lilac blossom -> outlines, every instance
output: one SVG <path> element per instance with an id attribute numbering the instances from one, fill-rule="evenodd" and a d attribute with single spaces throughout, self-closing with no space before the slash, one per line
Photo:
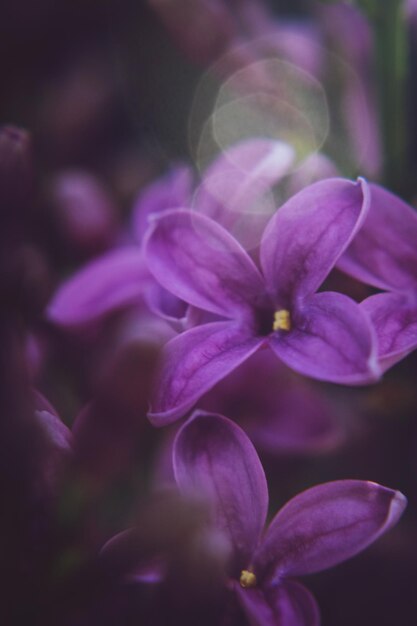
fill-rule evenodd
<path id="1" fill-rule="evenodd" d="M 356 303 L 346 296 L 339 293 L 317 291 L 362 224 L 368 208 L 367 184 L 362 180 L 355 182 L 336 178 L 319 182 L 301 191 L 283 205 L 272 218 L 264 232 L 260 246 L 260 270 L 235 239 L 217 223 L 207 217 L 184 210 L 172 210 L 155 220 L 145 243 L 145 255 L 149 268 L 162 286 L 190 304 L 212 314 L 212 320 L 190 329 L 176 337 L 167 344 L 150 417 L 154 424 L 161 425 L 172 422 L 183 414 L 207 391 L 264 345 L 268 345 L 278 357 L 291 368 L 313 378 L 350 385 L 370 383 L 378 378 L 373 332 L 367 317 Z"/>
<path id="2" fill-rule="evenodd" d="M 360 552 L 393 526 L 399 519 L 406 505 L 406 498 L 399 492 L 368 481 L 344 480 L 325 483 L 306 490 L 289 501 L 275 516 L 265 529 L 268 505 L 268 489 L 262 466 L 251 442 L 238 426 L 222 416 L 197 412 L 179 431 L 174 445 L 173 462 L 176 481 L 181 491 L 193 497 L 206 498 L 212 507 L 212 523 L 228 540 L 230 547 L 228 587 L 234 591 L 249 623 L 265 626 L 317 626 L 320 620 L 317 604 L 308 590 L 292 578 L 321 571 L 344 561 Z"/>
<path id="3" fill-rule="evenodd" d="M 370 184 L 370 210 L 362 228 L 338 264 L 341 269 L 361 281 L 384 291 L 371 296 L 363 301 L 360 306 L 370 317 L 375 328 L 378 340 L 378 354 L 381 367 L 385 370 L 400 360 L 417 347 L 417 217 L 415 210 L 396 196 L 379 185 Z"/>
<path id="4" fill-rule="evenodd" d="M 231 147 L 214 161 L 203 174 L 200 185 L 193 191 L 191 170 L 184 166 L 177 165 L 166 175 L 146 188 L 135 204 L 133 211 L 133 233 L 139 245 L 129 244 L 112 250 L 92 261 L 60 286 L 47 308 L 46 316 L 55 324 L 68 329 L 78 329 L 101 320 L 113 313 L 129 306 L 140 303 L 170 322 L 174 323 L 185 318 L 186 306 L 158 285 L 145 266 L 141 244 L 151 217 L 172 208 L 185 207 L 194 209 L 216 219 L 242 239 L 242 243 L 251 247 L 259 243 L 260 234 L 274 207 L 270 197 L 268 203 L 261 203 L 260 198 L 270 191 L 272 186 L 288 172 L 294 157 L 293 151 L 287 144 L 265 139 L 250 139 Z"/>

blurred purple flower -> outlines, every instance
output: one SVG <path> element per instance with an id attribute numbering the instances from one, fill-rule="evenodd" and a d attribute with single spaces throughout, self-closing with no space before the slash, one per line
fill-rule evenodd
<path id="1" fill-rule="evenodd" d="M 287 173 L 293 159 L 293 151 L 287 144 L 265 139 L 253 139 L 238 143 L 215 160 L 204 173 L 193 200 L 192 171 L 184 166 L 176 166 L 166 175 L 146 188 L 137 200 L 133 212 L 133 231 L 139 246 L 127 245 L 113 250 L 92 261 L 69 279 L 59 288 L 49 305 L 46 314 L 53 323 L 65 328 L 79 329 L 97 322 L 117 311 L 133 304 L 141 303 L 171 323 L 185 324 L 186 306 L 157 284 L 145 266 L 142 253 L 141 244 L 151 217 L 173 208 L 194 208 L 216 219 L 243 239 L 245 244 L 252 247 L 259 243 L 260 235 L 275 205 L 269 201 L 267 212 L 260 199 L 279 180 Z"/>
<path id="2" fill-rule="evenodd" d="M 74 256 L 74 251 L 82 256 L 95 254 L 108 248 L 113 244 L 117 230 L 117 210 L 106 188 L 93 176 L 83 171 L 64 171 L 49 183 L 48 191 L 49 199 L 53 209 L 59 235 L 64 244 L 69 245 Z"/>
<path id="3" fill-rule="evenodd" d="M 229 587 L 233 589 L 249 622 L 269 626 L 279 623 L 294 626 L 315 626 L 319 624 L 319 612 L 314 598 L 304 586 L 292 580 L 292 576 L 300 576 L 321 571 L 344 561 L 362 551 L 397 522 L 406 506 L 406 498 L 399 492 L 368 481 L 344 480 L 326 483 L 309 489 L 290 500 L 276 515 L 264 531 L 268 506 L 268 491 L 264 472 L 253 445 L 240 428 L 225 417 L 197 412 L 179 431 L 174 446 L 173 462 L 176 481 L 182 492 L 193 497 L 206 498 L 212 507 L 212 524 L 227 538 L 230 545 Z"/>
<path id="4" fill-rule="evenodd" d="M 173 210 L 155 220 L 145 243 L 145 257 L 151 271 L 162 286 L 192 305 L 212 314 L 212 321 L 193 328 L 176 337 L 167 344 L 150 418 L 154 424 L 162 425 L 173 421 L 184 414 L 203 394 L 265 344 L 269 345 L 275 354 L 291 368 L 313 378 L 344 384 L 366 384 L 378 378 L 371 325 L 357 304 L 341 293 L 315 293 L 323 282 L 360 227 L 368 209 L 368 193 L 365 181 L 352 182 L 344 179 L 329 179 L 308 187 L 286 202 L 273 217 L 264 232 L 260 246 L 260 262 L 262 274 L 237 241 L 225 230 L 208 217 L 187 211 Z"/>
<path id="5" fill-rule="evenodd" d="M 417 216 L 415 210 L 389 191 L 378 185 L 370 184 L 370 210 L 362 228 L 337 265 L 344 271 L 363 282 L 385 291 L 365 299 L 360 306 L 370 317 L 375 328 L 378 340 L 378 355 L 381 366 L 384 371 L 403 358 L 417 347 Z"/>

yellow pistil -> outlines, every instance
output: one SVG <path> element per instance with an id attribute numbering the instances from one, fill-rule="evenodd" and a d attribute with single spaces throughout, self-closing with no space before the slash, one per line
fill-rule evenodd
<path id="1" fill-rule="evenodd" d="M 283 330 L 288 332 L 291 328 L 291 320 L 290 313 L 287 309 L 282 309 L 274 312 L 273 331 Z"/>
<path id="2" fill-rule="evenodd" d="M 242 570 L 239 581 L 241 586 L 244 588 L 252 588 L 256 586 L 257 582 L 256 575 L 252 572 L 248 570 Z"/>

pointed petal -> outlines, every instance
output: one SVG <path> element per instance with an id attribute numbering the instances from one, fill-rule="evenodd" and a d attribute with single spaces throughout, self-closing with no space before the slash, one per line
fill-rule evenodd
<path id="1" fill-rule="evenodd" d="M 241 429 L 230 420 L 219 415 L 197 412 L 179 431 L 174 444 L 173 460 L 174 472 L 177 483 L 184 492 L 208 498 L 213 505 L 215 526 L 224 533 L 233 546 L 234 564 L 237 574 L 248 564 L 257 545 L 265 523 L 268 504 L 268 493 L 265 475 L 257 454 L 250 440 Z"/>
<path id="2" fill-rule="evenodd" d="M 235 588 L 239 602 L 245 612 L 250 624 L 254 626 L 296 626 L 320 626 L 320 616 L 317 604 L 311 593 L 301 584 L 291 581 L 286 581 L 272 587 L 264 589 L 260 588 L 244 589 L 236 583 Z"/>
<path id="3" fill-rule="evenodd" d="M 403 292 L 411 289 L 416 290 L 417 286 L 417 215 L 415 210 L 400 199 L 379 185 L 370 184 L 370 210 L 362 228 L 338 263 L 338 267 L 361 281 L 379 288 Z"/>
<path id="4" fill-rule="evenodd" d="M 256 567 L 263 570 L 266 577 L 275 580 L 284 576 L 303 575 L 327 569 L 359 553 L 397 522 L 406 506 L 406 498 L 399 492 L 368 481 L 342 480 L 322 484 L 309 489 L 292 499 L 280 510 L 271 523 L 265 537 L 255 558 Z"/>
<path id="5" fill-rule="evenodd" d="M 197 190 L 193 203 L 197 211 L 210 217 L 219 223 L 239 240 L 245 249 L 250 249 L 259 244 L 263 228 L 275 208 L 275 203 L 271 190 L 275 183 L 288 173 L 295 157 L 294 151 L 289 145 L 282 142 L 256 138 L 242 141 L 228 149 L 215 160 L 205 172 L 201 184 Z"/>
<path id="6" fill-rule="evenodd" d="M 233 237 L 211 219 L 191 211 L 184 210 L 168 211 L 159 219 L 155 220 L 145 243 L 145 257 L 151 271 L 162 286 L 187 302 L 199 308 L 228 317 L 240 316 L 251 309 L 252 303 L 260 298 L 264 290 L 263 280 L 253 262 Z"/>
<path id="7" fill-rule="evenodd" d="M 215 322 L 192 328 L 171 340 L 165 347 L 160 372 L 156 382 L 156 391 L 148 418 L 156 427 L 170 423 L 183 416 L 203 394 L 255 352 L 262 343 L 262 338 L 255 337 L 247 329 L 232 322 Z"/>
<path id="8" fill-rule="evenodd" d="M 376 343 L 372 327 L 368 318 L 358 304 L 345 295 L 331 292 L 316 293 L 295 315 L 290 332 L 279 331 L 270 336 L 268 340 L 271 347 L 278 357 L 291 368 L 307 376 L 321 380 L 342 384 L 355 385 L 366 384 L 376 381 L 380 374 L 376 357 Z"/>
<path id="9" fill-rule="evenodd" d="M 170 170 L 167 174 L 149 185 L 142 191 L 134 206 L 132 215 L 133 229 L 138 242 L 142 241 L 153 215 L 158 214 L 166 210 L 189 206 L 191 204 L 193 179 L 191 169 L 184 165 L 177 165 Z"/>
<path id="10" fill-rule="evenodd" d="M 383 370 L 387 369 L 402 359 L 417 347 L 417 302 L 408 298 L 404 294 L 386 293 L 380 293 L 366 299 L 360 305 L 370 318 L 376 332 L 378 347 L 378 359 Z"/>
<path id="11" fill-rule="evenodd" d="M 144 264 L 142 253 L 135 247 L 113 251 L 90 263 L 61 286 L 54 296 L 47 309 L 46 314 L 49 320 L 58 325 L 69 327 L 77 327 L 100 319 L 106 315 L 131 304 L 142 297 L 147 287 L 153 280 Z"/>
<path id="12" fill-rule="evenodd" d="M 340 178 L 333 178 L 318 182 L 304 189 L 287 201 L 277 212 L 269 223 L 262 238 L 260 258 L 267 285 L 277 304 L 286 308 L 295 298 L 313 294 L 323 282 L 360 227 L 367 211 L 369 201 L 366 182 L 360 179 L 356 183 Z"/>

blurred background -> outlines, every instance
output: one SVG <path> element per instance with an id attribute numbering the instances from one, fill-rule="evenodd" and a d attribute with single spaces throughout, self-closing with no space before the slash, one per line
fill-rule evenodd
<path id="1" fill-rule="evenodd" d="M 274 193 L 274 203 L 282 203 L 292 190 L 327 175 L 364 176 L 394 187 L 411 205 L 417 196 L 415 102 L 415 14 L 411 3 L 403 5 L 407 38 L 407 74 L 401 120 L 407 143 L 388 152 L 372 25 L 352 3 L 282 0 L 266 3 L 254 0 L 60 0 L 3 0 L 0 25 L 0 97 L 1 313 L 2 377 L 1 416 L 3 515 L 1 534 L 4 624 L 151 624 L 152 593 L 118 587 L 111 602 L 114 579 L 102 573 L 94 556 L 108 539 L 144 518 L 142 544 L 170 547 L 180 539 L 185 544 L 201 514 L 180 503 L 150 503 L 155 476 L 165 476 L 163 446 L 170 434 L 151 428 L 145 417 L 161 340 L 150 341 L 149 320 L 134 308 L 113 312 L 100 326 L 70 332 L 53 326 L 46 318 L 45 309 L 62 281 L 105 253 L 132 241 L 132 211 L 148 186 L 175 164 L 187 164 L 198 175 L 213 158 L 239 140 L 264 136 L 289 143 L 296 152 L 294 167 Z M 299 491 L 320 482 L 348 478 L 372 480 L 402 491 L 410 502 L 400 526 L 351 562 L 305 580 L 321 607 L 323 626 L 414 626 L 417 618 L 417 354 L 411 354 L 374 386 L 358 390 L 311 382 L 311 387 L 330 407 L 338 442 L 315 450 L 282 453 L 258 448 L 267 473 L 273 511 Z M 361 286 L 335 272 L 328 281 L 359 300 L 369 294 Z M 179 613 L 162 623 L 199 623 L 199 614 L 185 615 Z M 307 394 L 302 377 L 292 375 L 297 394 Z M 68 452 L 72 434 L 77 435 L 76 453 Z M 172 520 L 173 536 L 169 534 L 161 519 Z M 157 328 L 165 341 L 171 331 Z M 34 401 L 33 386 L 43 395 Z M 401 163 L 399 175 L 390 164 Z"/>

